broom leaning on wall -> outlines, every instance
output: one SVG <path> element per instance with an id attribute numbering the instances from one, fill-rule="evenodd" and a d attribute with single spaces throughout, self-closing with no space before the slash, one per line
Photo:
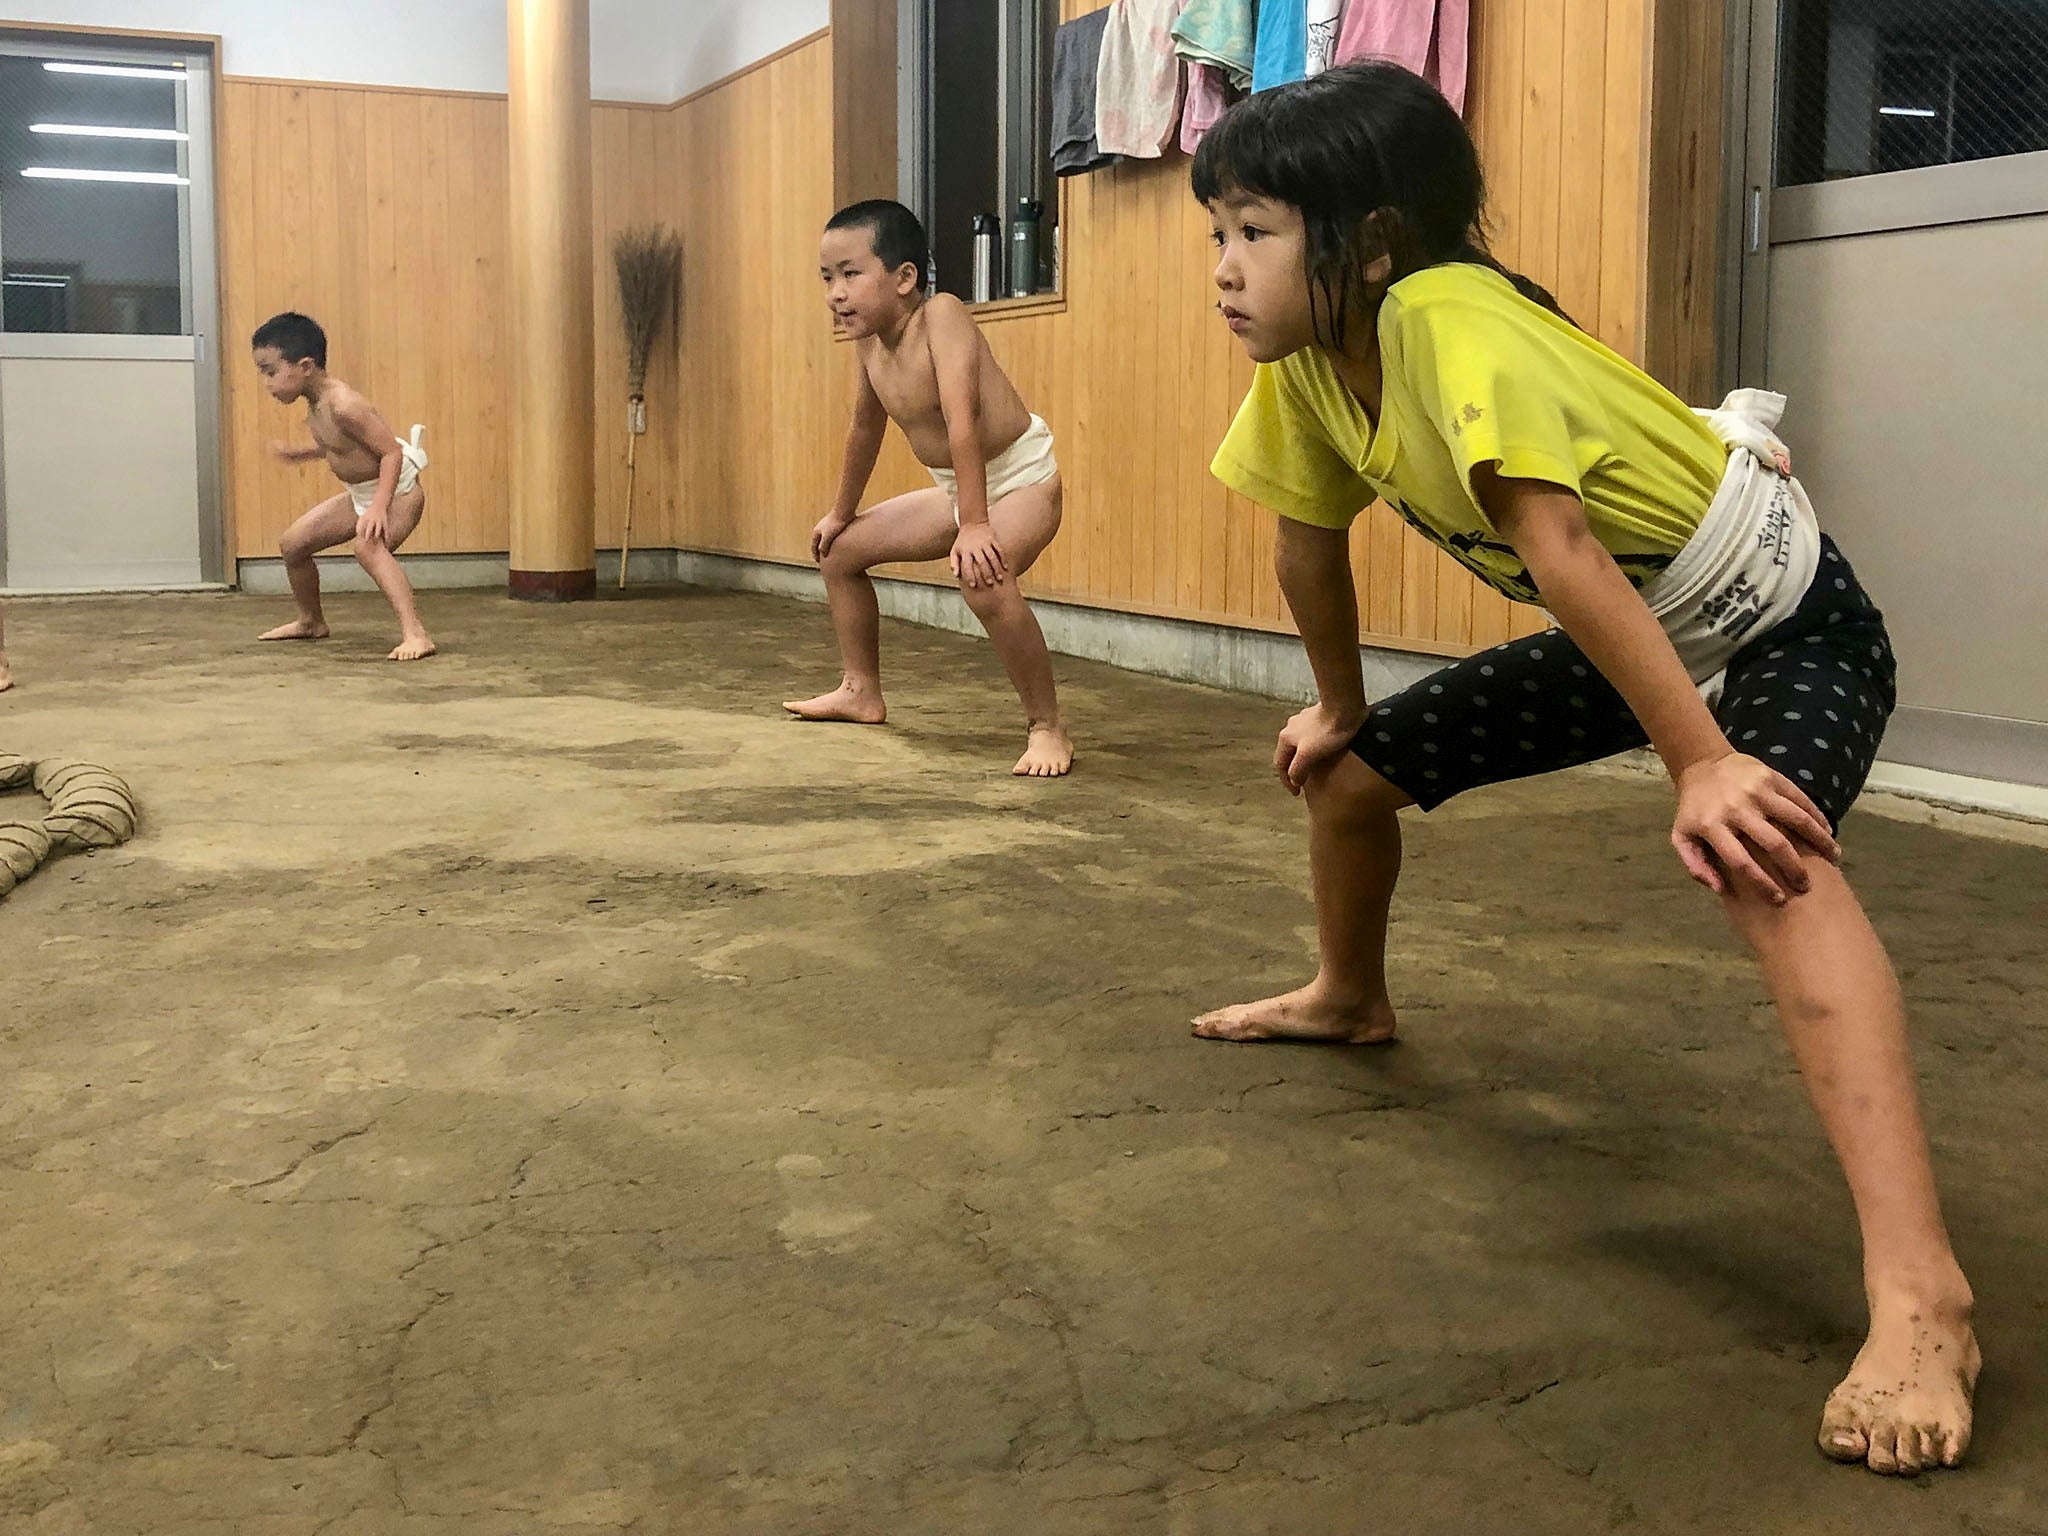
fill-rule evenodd
<path id="1" fill-rule="evenodd" d="M 620 557 L 619 588 L 625 589 L 631 542 L 634 497 L 637 474 L 637 441 L 646 431 L 645 386 L 651 352 L 679 299 L 681 240 L 661 225 L 625 229 L 614 239 L 613 250 L 627 358 L 628 405 L 627 488 Z"/>

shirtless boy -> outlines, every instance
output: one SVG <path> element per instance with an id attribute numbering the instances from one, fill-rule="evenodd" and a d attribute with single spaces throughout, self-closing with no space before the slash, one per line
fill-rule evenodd
<path id="1" fill-rule="evenodd" d="M 354 540 L 356 557 L 389 601 L 401 625 L 400 644 L 389 653 L 390 660 L 415 661 L 435 654 L 436 647 L 420 620 L 410 583 L 394 554 L 418 526 L 426 500 L 417 478 L 428 462 L 419 445 L 423 428 L 415 425 L 409 442 L 401 442 L 362 393 L 326 372 L 327 342 L 321 326 L 305 315 L 284 312 L 263 323 L 252 336 L 253 360 L 269 394 L 283 404 L 306 400 L 312 446 L 273 443 L 273 452 L 289 463 L 324 458 L 346 490 L 310 509 L 279 540 L 299 617 L 260 636 L 262 640 L 319 640 L 330 634 L 322 613 L 316 553 Z"/>
<path id="2" fill-rule="evenodd" d="M 950 295 L 925 295 L 926 235 L 914 213 L 897 202 L 874 200 L 846 207 L 830 220 L 820 244 L 820 275 L 833 316 L 854 343 L 858 361 L 857 396 L 835 503 L 813 532 L 811 551 L 823 570 L 843 667 L 842 685 L 828 694 L 784 706 L 801 719 L 881 724 L 886 716 L 880 676 L 879 609 L 869 570 L 878 564 L 948 558 L 963 596 L 988 633 L 1025 708 L 1028 737 L 1014 774 L 1050 778 L 1070 771 L 1074 749 L 1060 719 L 1051 665 L 1040 627 L 1016 585 L 1055 536 L 1062 517 L 1062 487 L 1048 427 L 1028 411 L 964 306 Z M 856 516 L 891 419 L 935 480 L 935 488 L 901 495 Z"/>

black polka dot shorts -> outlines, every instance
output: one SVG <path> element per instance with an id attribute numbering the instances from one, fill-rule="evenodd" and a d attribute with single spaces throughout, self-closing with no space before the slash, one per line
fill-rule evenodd
<path id="1" fill-rule="evenodd" d="M 1648 736 L 1627 705 L 1573 641 L 1556 629 L 1507 643 L 1459 662 L 1376 704 L 1351 748 L 1365 763 L 1427 810 L 1469 789 L 1575 766 L 1647 745 Z M 1759 758 L 1799 785 L 1836 828 L 1865 783 L 1895 701 L 1895 662 L 1883 618 L 1832 541 L 1824 537 L 1817 575 L 1795 613 L 1744 647 L 1731 661 L 1716 717 L 1736 750 Z"/>

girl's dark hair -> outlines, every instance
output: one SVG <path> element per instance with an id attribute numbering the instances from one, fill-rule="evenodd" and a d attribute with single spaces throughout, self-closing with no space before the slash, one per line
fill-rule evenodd
<path id="1" fill-rule="evenodd" d="M 868 232 L 872 248 L 886 270 L 893 272 L 905 264 L 914 265 L 921 277 L 928 265 L 928 239 L 922 223 L 907 206 L 890 199 L 871 199 L 852 204 L 837 211 L 828 222 L 826 230 L 864 229 Z"/>
<path id="2" fill-rule="evenodd" d="M 1484 181 L 1475 145 L 1458 113 L 1432 85 L 1403 67 L 1382 61 L 1360 61 L 1259 93 L 1231 108 L 1203 139 L 1193 162 L 1193 195 L 1205 205 L 1233 192 L 1285 202 L 1301 210 L 1312 312 L 1318 338 L 1331 347 L 1343 346 L 1347 312 L 1358 299 L 1376 308 L 1384 287 L 1376 295 L 1364 278 L 1368 264 L 1382 254 L 1392 258 L 1391 283 L 1430 266 L 1465 261 L 1502 273 L 1524 296 L 1569 320 L 1548 290 L 1501 265 L 1488 251 L 1483 230 Z"/>

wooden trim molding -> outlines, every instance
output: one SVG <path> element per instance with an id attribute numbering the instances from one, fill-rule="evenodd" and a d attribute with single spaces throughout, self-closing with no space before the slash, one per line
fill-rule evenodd
<path id="1" fill-rule="evenodd" d="M 221 78 L 232 83 L 398 94 L 504 101 L 509 99 L 508 92 L 317 79 L 236 74 L 227 74 Z M 830 27 L 815 31 L 678 98 L 667 102 L 593 97 L 591 106 L 632 110 L 673 111 L 772 64 L 830 35 Z M 179 35 L 134 33 L 122 35 L 173 38 Z M 0 30 L 7 30 L 18 24 L 0 22 Z M 99 29 L 63 28 L 52 30 L 86 31 Z"/>
<path id="2" fill-rule="evenodd" d="M 509 93 L 446 88 L 289 77 L 227 74 L 222 77 L 226 83 L 285 87 L 304 89 L 379 93 L 384 94 L 430 96 L 443 98 L 506 101 Z"/>
<path id="3" fill-rule="evenodd" d="M 37 33 L 174 43 L 210 47 L 219 58 L 222 40 L 220 34 L 213 34 L 134 28 L 120 28 L 69 23 L 24 21 L 0 19 L 0 33 Z"/>

